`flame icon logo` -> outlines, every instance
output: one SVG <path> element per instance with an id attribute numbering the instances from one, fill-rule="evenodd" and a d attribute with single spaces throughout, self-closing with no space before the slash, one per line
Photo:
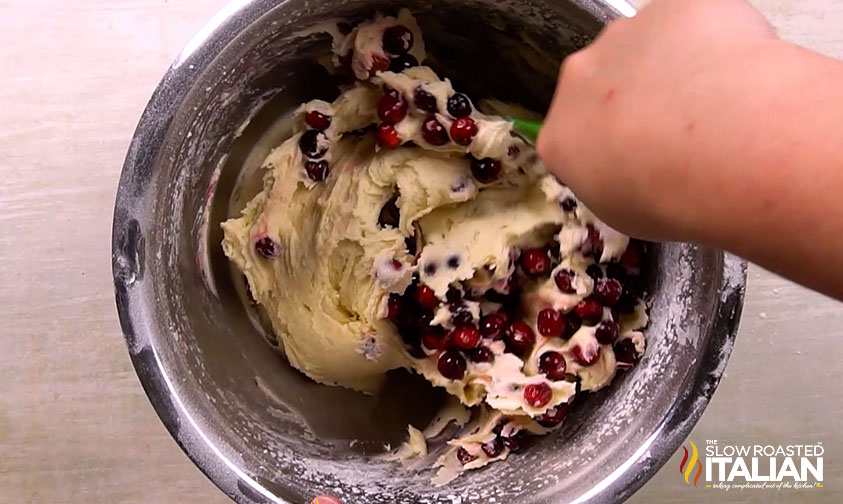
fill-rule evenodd
<path id="1" fill-rule="evenodd" d="M 692 441 L 688 441 L 692 448 L 689 461 L 689 450 L 683 445 L 684 456 L 680 464 L 680 474 L 684 473 L 685 482 L 690 485 L 690 476 L 693 471 L 695 464 L 697 468 L 696 474 L 693 480 L 693 485 L 696 487 L 702 472 L 702 468 L 701 463 L 698 459 L 698 451 L 696 446 Z"/>

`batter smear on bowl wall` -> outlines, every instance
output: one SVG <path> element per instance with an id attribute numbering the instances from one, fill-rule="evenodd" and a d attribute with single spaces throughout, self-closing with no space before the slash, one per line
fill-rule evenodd
<path id="1" fill-rule="evenodd" d="M 333 30 L 334 71 L 355 77 L 334 102 L 314 100 L 296 110 L 297 132 L 267 156 L 263 189 L 236 218 L 223 222 L 225 255 L 245 274 L 253 297 L 266 310 L 289 363 L 317 382 L 374 392 L 388 370 L 404 367 L 421 374 L 434 386 L 442 387 L 472 413 L 450 415 L 463 427 L 461 436 L 448 442 L 435 464 L 441 467 L 435 481 L 443 484 L 465 470 L 478 468 L 526 448 L 531 437 L 559 427 L 577 393 L 604 388 L 621 368 L 631 367 L 646 349 L 642 330 L 649 322 L 638 279 L 645 247 L 601 223 L 566 186 L 545 171 L 532 146 L 513 133 L 509 120 L 481 112 L 469 98 L 423 64 L 426 55 L 420 29 L 408 10 L 395 17 L 379 15 L 345 34 Z M 421 433 L 410 426 L 410 439 L 399 455 L 427 455 L 426 439 L 439 434 L 444 424 Z"/>

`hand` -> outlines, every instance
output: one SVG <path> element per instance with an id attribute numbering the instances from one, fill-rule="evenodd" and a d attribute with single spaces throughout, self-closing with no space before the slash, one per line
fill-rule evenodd
<path id="1" fill-rule="evenodd" d="M 562 65 L 556 93 L 538 140 L 538 150 L 547 168 L 572 188 L 597 215 L 617 229 L 637 237 L 651 239 L 696 240 L 695 230 L 702 226 L 714 199 L 721 195 L 720 186 L 727 183 L 728 167 L 718 160 L 732 149 L 739 149 L 728 131 L 753 128 L 740 122 L 743 116 L 737 113 L 754 83 L 749 77 L 744 84 L 750 66 L 771 46 L 779 42 L 773 29 L 757 11 L 744 0 L 654 0 L 634 18 L 614 21 L 589 47 L 568 57 Z"/>

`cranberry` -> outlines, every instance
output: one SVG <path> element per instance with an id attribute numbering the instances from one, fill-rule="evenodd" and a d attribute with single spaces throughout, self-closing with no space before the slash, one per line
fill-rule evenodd
<path id="1" fill-rule="evenodd" d="M 505 335 L 507 348 L 514 353 L 522 355 L 526 353 L 531 348 L 535 341 L 535 337 L 532 329 L 526 324 L 520 321 L 512 322 Z"/>
<path id="2" fill-rule="evenodd" d="M 500 455 L 504 448 L 503 441 L 500 437 L 496 437 L 491 441 L 482 445 L 482 449 L 485 454 L 490 458 L 494 458 Z"/>
<path id="3" fill-rule="evenodd" d="M 323 130 L 327 129 L 330 125 L 332 120 L 331 116 L 327 115 L 315 110 L 312 110 L 306 113 L 305 119 L 305 123 L 310 127 L 317 130 Z"/>
<path id="4" fill-rule="evenodd" d="M 547 383 L 541 382 L 542 383 L 530 384 L 526 386 L 523 393 L 525 401 L 534 408 L 540 408 L 548 404 L 552 398 L 552 390 Z"/>
<path id="5" fill-rule="evenodd" d="M 403 299 L 399 295 L 395 293 L 391 293 L 388 298 L 388 301 L 387 305 L 388 309 L 388 313 L 387 318 L 394 323 L 398 320 L 403 308 Z"/>
<path id="6" fill-rule="evenodd" d="M 461 290 L 455 287 L 450 287 L 446 293 L 446 300 L 450 303 L 454 303 L 459 304 L 462 300 L 462 294 Z"/>
<path id="7" fill-rule="evenodd" d="M 468 350 L 476 347 L 480 341 L 480 334 L 476 326 L 472 325 L 463 325 L 455 328 L 450 335 L 451 342 L 455 347 Z"/>
<path id="8" fill-rule="evenodd" d="M 627 273 L 624 267 L 617 263 L 609 263 L 606 267 L 606 274 L 607 278 L 615 279 L 622 284 L 626 281 L 627 277 Z M 623 291 L 625 292 L 629 289 L 625 288 L 624 287 Z"/>
<path id="9" fill-rule="evenodd" d="M 550 409 L 544 414 L 536 418 L 537 423 L 546 428 L 551 428 L 560 424 L 564 419 L 567 413 L 568 405 L 564 403 L 562 403 Z"/>
<path id="10" fill-rule="evenodd" d="M 305 156 L 311 159 L 318 159 L 322 157 L 327 150 L 327 138 L 323 132 L 316 130 L 307 130 L 301 135 L 299 142 L 300 149 Z"/>
<path id="11" fill-rule="evenodd" d="M 613 349 L 617 362 L 631 366 L 637 360 L 638 356 L 633 341 L 630 339 L 624 339 L 616 342 L 613 346 Z"/>
<path id="12" fill-rule="evenodd" d="M 459 93 L 455 93 L 450 96 L 447 102 L 447 109 L 450 115 L 456 118 L 468 117 L 472 111 L 472 106 L 470 100 L 465 94 Z"/>
<path id="13" fill-rule="evenodd" d="M 437 367 L 440 373 L 446 378 L 453 380 L 458 380 L 463 378 L 466 370 L 466 362 L 464 358 L 458 351 L 446 350 L 440 356 L 438 360 Z"/>
<path id="14" fill-rule="evenodd" d="M 399 147 L 401 143 L 401 140 L 393 125 L 385 124 L 379 125 L 376 133 L 378 144 L 382 147 L 392 149 Z"/>
<path id="15" fill-rule="evenodd" d="M 576 277 L 576 272 L 569 269 L 560 269 L 556 274 L 554 278 L 556 284 L 559 290 L 564 293 L 571 294 L 576 293 L 576 289 L 574 286 L 574 280 Z"/>
<path id="16" fill-rule="evenodd" d="M 571 338 L 580 328 L 582 323 L 578 316 L 574 312 L 570 312 L 565 314 L 565 327 L 563 331 L 562 338 L 567 340 Z"/>
<path id="17" fill-rule="evenodd" d="M 479 328 L 480 333 L 484 338 L 488 338 L 494 340 L 499 340 L 503 338 L 507 328 L 508 318 L 506 314 L 499 312 L 486 315 L 480 319 Z"/>
<path id="18" fill-rule="evenodd" d="M 597 281 L 594 289 L 594 293 L 598 300 L 605 305 L 610 307 L 615 305 L 621 297 L 622 291 L 622 285 L 618 280 L 610 278 L 605 278 Z"/>
<path id="19" fill-rule="evenodd" d="M 280 253 L 280 245 L 269 237 L 267 236 L 259 239 L 255 242 L 255 249 L 258 254 L 265 258 L 270 259 L 277 257 Z"/>
<path id="20" fill-rule="evenodd" d="M 517 453 L 521 451 L 525 448 L 530 439 L 530 435 L 526 431 L 522 430 L 507 438 L 502 438 L 504 446 L 509 449 L 511 453 Z"/>
<path id="21" fill-rule="evenodd" d="M 390 62 L 389 58 L 379 55 L 374 55 L 372 60 L 372 64 L 370 68 L 370 75 L 373 75 L 381 71 L 385 71 L 389 68 Z"/>
<path id="22" fill-rule="evenodd" d="M 470 454 L 466 449 L 461 447 L 457 450 L 456 455 L 460 463 L 463 465 L 467 464 L 477 459 L 478 457 Z"/>
<path id="23" fill-rule="evenodd" d="M 309 161 L 305 162 L 305 170 L 307 174 L 308 178 L 316 182 L 324 180 L 326 178 L 329 168 L 328 161 L 322 160 L 320 161 Z"/>
<path id="24" fill-rule="evenodd" d="M 592 264 L 587 267 L 586 272 L 595 282 L 599 281 L 604 275 L 602 268 L 596 264 Z"/>
<path id="25" fill-rule="evenodd" d="M 444 127 L 435 117 L 431 115 L 424 120 L 421 126 L 421 134 L 424 140 L 431 145 L 436 146 L 440 146 L 446 144 L 449 139 L 447 132 Z"/>
<path id="26" fill-rule="evenodd" d="M 463 306 L 461 306 L 452 312 L 451 319 L 452 324 L 456 326 L 461 325 L 466 325 L 474 323 L 474 317 L 472 313 L 466 308 Z"/>
<path id="27" fill-rule="evenodd" d="M 414 91 L 413 100 L 414 105 L 420 110 L 430 113 L 436 113 L 438 109 L 437 102 L 435 96 L 418 86 Z"/>
<path id="28" fill-rule="evenodd" d="M 433 318 L 433 312 L 428 310 L 417 314 L 414 323 L 415 326 L 422 330 L 429 328 Z"/>
<path id="29" fill-rule="evenodd" d="M 448 333 L 440 326 L 433 326 L 427 328 L 422 331 L 422 342 L 427 349 L 436 350 L 444 350 L 449 345 Z"/>
<path id="30" fill-rule="evenodd" d="M 614 343 L 618 336 L 619 327 L 616 322 L 606 320 L 599 323 L 595 330 L 595 336 L 599 343 L 608 345 Z"/>
<path id="31" fill-rule="evenodd" d="M 585 325 L 595 325 L 602 319 L 603 311 L 602 305 L 596 300 L 591 298 L 588 298 L 581 301 L 574 309 L 575 314 L 580 318 Z"/>
<path id="32" fill-rule="evenodd" d="M 418 66 L 418 61 L 415 57 L 410 54 L 402 54 L 391 59 L 389 67 L 389 70 L 396 73 L 399 73 L 408 68 Z"/>
<path id="33" fill-rule="evenodd" d="M 486 158 L 480 159 L 472 158 L 471 165 L 471 170 L 473 175 L 479 182 L 487 184 L 493 182 L 499 178 L 502 170 L 501 161 L 490 158 Z"/>
<path id="34" fill-rule="evenodd" d="M 555 309 L 550 308 L 540 311 L 537 317 L 537 328 L 539 333 L 546 337 L 557 337 L 561 336 L 566 323 L 564 315 Z"/>
<path id="35" fill-rule="evenodd" d="M 587 239 L 586 250 L 583 251 L 589 253 L 594 257 L 596 261 L 599 261 L 602 255 L 603 244 L 599 234 L 595 228 L 591 225 L 587 225 Z"/>
<path id="36" fill-rule="evenodd" d="M 392 90 L 387 90 L 380 98 L 377 105 L 377 113 L 382 122 L 388 124 L 394 124 L 402 120 L 407 115 L 407 104 L 399 92 Z"/>
<path id="37" fill-rule="evenodd" d="M 436 308 L 439 302 L 433 290 L 426 285 L 418 285 L 415 294 L 415 301 L 423 308 L 431 310 Z"/>
<path id="38" fill-rule="evenodd" d="M 560 204 L 561 208 L 566 212 L 572 212 L 576 210 L 578 206 L 577 201 L 573 198 L 568 197 L 561 201 Z"/>
<path id="39" fill-rule="evenodd" d="M 535 248 L 522 251 L 520 258 L 520 263 L 524 272 L 535 276 L 543 275 L 549 272 L 551 268 L 551 261 L 548 252 L 545 248 Z"/>
<path id="40" fill-rule="evenodd" d="M 410 50 L 414 41 L 413 33 L 405 26 L 401 25 L 396 25 L 386 29 L 383 34 L 382 41 L 384 49 L 389 53 L 396 55 L 403 54 Z"/>
<path id="41" fill-rule="evenodd" d="M 598 345 L 590 345 L 584 348 L 578 345 L 572 348 L 571 351 L 573 357 L 576 362 L 582 366 L 590 366 L 597 362 L 600 356 L 601 347 Z"/>
<path id="42" fill-rule="evenodd" d="M 561 353 L 554 351 L 550 351 L 542 354 L 539 360 L 539 370 L 549 379 L 555 381 L 564 380 L 567 366 L 564 357 Z"/>
<path id="43" fill-rule="evenodd" d="M 473 119 L 467 117 L 457 119 L 451 124 L 450 133 L 452 140 L 459 145 L 466 146 L 470 144 L 473 138 L 478 132 L 477 126 Z"/>
<path id="44" fill-rule="evenodd" d="M 470 350 L 466 352 L 468 359 L 474 362 L 493 362 L 495 357 L 494 353 L 487 347 L 482 346 Z"/>
<path id="45" fill-rule="evenodd" d="M 632 269 L 639 268 L 643 254 L 643 248 L 639 242 L 631 240 L 619 261 L 621 264 L 627 268 Z"/>

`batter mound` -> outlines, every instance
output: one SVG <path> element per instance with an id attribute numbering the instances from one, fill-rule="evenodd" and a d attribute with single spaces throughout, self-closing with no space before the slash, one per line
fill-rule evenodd
<path id="1" fill-rule="evenodd" d="M 224 222 L 223 250 L 247 278 L 251 293 L 267 312 L 289 363 L 317 382 L 373 392 L 389 369 L 410 368 L 476 411 L 462 438 L 450 441 L 438 461 L 441 482 L 522 449 L 530 436 L 543 434 L 560 425 L 574 396 L 581 390 L 596 390 L 608 385 L 619 368 L 630 367 L 643 352 L 647 313 L 636 286 L 644 246 L 602 224 L 566 187 L 545 171 L 532 146 L 514 134 L 509 120 L 479 112 L 470 99 L 426 66 L 418 66 L 425 56 L 420 30 L 407 10 L 395 17 L 379 16 L 356 27 L 346 36 L 334 31 L 334 69 L 356 77 L 332 103 L 316 100 L 304 104 L 296 111 L 297 132 L 266 157 L 264 187 L 238 217 Z M 422 435 L 411 429 L 412 453 L 427 453 Z"/>

